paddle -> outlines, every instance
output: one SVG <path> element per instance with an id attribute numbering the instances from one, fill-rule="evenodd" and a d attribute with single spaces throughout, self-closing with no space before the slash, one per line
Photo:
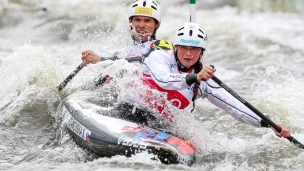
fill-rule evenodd
<path id="1" fill-rule="evenodd" d="M 81 63 L 67 78 L 61 83 L 57 86 L 58 92 L 62 90 L 73 77 L 83 68 L 84 68 L 84 63 Z"/>
<path id="2" fill-rule="evenodd" d="M 62 90 L 67 84 L 70 80 L 72 80 L 75 75 L 83 68 L 84 68 L 84 63 L 81 63 L 66 79 L 57 86 L 58 92 Z M 142 64 L 143 57 L 135 56 L 137 57 L 133 57 L 123 58 L 123 59 L 127 60 L 129 62 L 141 62 Z M 120 59 L 122 58 L 120 58 L 119 58 L 115 56 L 113 57 L 101 58 L 103 59 L 102 61 L 106 60 L 110 60 L 114 61 Z M 106 81 L 107 80 L 100 80 L 103 82 L 99 82 L 98 85 L 99 85 Z M 106 75 L 106 76 L 102 78 L 107 78 L 110 76 Z"/>
<path id="3" fill-rule="evenodd" d="M 261 118 L 269 125 L 275 129 L 276 131 L 280 132 L 283 130 L 271 120 L 259 111 L 248 102 L 241 97 L 234 91 L 230 88 L 224 83 L 215 76 L 213 74 L 212 80 L 214 80 L 214 81 L 228 92 L 242 103 L 250 109 Z M 304 145 L 291 136 L 287 138 L 289 141 L 293 143 L 297 146 L 302 149 L 304 149 Z"/>

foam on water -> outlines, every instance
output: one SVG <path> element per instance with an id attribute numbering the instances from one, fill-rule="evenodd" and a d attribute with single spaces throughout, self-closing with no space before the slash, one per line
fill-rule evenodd
<path id="1" fill-rule="evenodd" d="M 6 108 L 5 111 L 2 111 L 1 120 L 2 123 L 9 124 L 9 120 L 14 122 L 20 111 L 31 106 L 36 105 L 40 100 L 47 101 L 51 105 L 54 101 L 58 100 L 58 96 L 55 92 L 56 85 L 61 78 L 60 73 L 59 66 L 59 62 L 55 59 L 50 56 L 42 47 L 33 47 L 30 45 L 26 44 L 22 46 L 15 49 L 15 52 L 10 55 L 2 61 L 2 66 L 0 69 L 0 79 L 3 80 L 2 84 L 0 88 L 0 98 L 4 100 L 1 101 L 1 107 L 2 109 Z"/>

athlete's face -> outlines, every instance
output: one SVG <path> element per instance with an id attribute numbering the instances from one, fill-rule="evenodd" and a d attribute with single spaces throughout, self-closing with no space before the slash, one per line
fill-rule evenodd
<path id="1" fill-rule="evenodd" d="M 140 40 L 143 42 L 147 41 L 153 34 L 156 29 L 160 26 L 160 22 L 156 23 L 155 19 L 154 19 L 150 17 L 140 16 L 135 16 L 130 20 L 129 21 L 135 29 L 137 37 L 138 36 L 136 39 Z"/>
<path id="2" fill-rule="evenodd" d="M 179 61 L 183 66 L 188 67 L 194 65 L 199 59 L 200 54 L 201 52 L 201 48 L 197 47 L 185 46 L 177 46 L 177 56 L 179 60 Z"/>

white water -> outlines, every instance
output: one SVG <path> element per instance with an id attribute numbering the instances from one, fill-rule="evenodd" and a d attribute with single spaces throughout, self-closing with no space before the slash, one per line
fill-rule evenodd
<path id="1" fill-rule="evenodd" d="M 163 170 L 304 170 L 303 162 L 304 152 L 285 139 L 277 138 L 270 129 L 259 129 L 237 122 L 229 115 L 213 106 L 205 100 L 197 100 L 194 115 L 184 116 L 178 131 L 184 130 L 196 147 L 205 151 L 199 154 L 196 165 L 191 168 L 180 165 L 164 165 L 150 160 L 148 154 L 142 154 L 129 158 L 119 156 L 111 158 L 99 158 L 77 146 L 68 135 L 58 138 L 56 108 L 64 97 L 82 87 L 89 87 L 95 77 L 101 73 L 107 74 L 118 73 L 120 69 L 136 70 L 135 66 L 122 61 L 102 63 L 84 68 L 68 85 L 61 94 L 58 94 L 55 87 L 80 64 L 80 52 L 85 49 L 91 49 L 104 56 L 109 56 L 119 49 L 132 42 L 128 36 L 127 10 L 130 0 L 113 1 L 109 0 L 96 0 L 34 1 L 23 0 L 19 1 L 0 0 L 0 130 L 1 134 L 0 155 L 0 170 Z M 269 1 L 255 1 L 254 5 L 248 1 L 228 2 L 239 6 L 242 10 L 226 6 L 222 7 L 212 1 L 197 2 L 197 21 L 207 31 L 209 40 L 208 48 L 203 59 L 204 64 L 214 64 L 217 68 L 216 76 L 223 81 L 262 112 L 269 114 L 274 121 L 286 124 L 290 129 L 296 139 L 304 144 L 303 123 L 303 112 L 304 82 L 302 77 L 304 60 L 304 38 L 303 3 L 299 1 Z M 158 38 L 172 40 L 175 29 L 189 19 L 189 3 L 179 0 L 174 2 L 161 0 L 163 16 L 161 27 L 158 31 Z M 278 2 L 290 3 L 277 8 Z M 43 11 L 40 7 L 47 7 L 47 11 Z M 286 11 L 274 13 L 272 11 Z"/>

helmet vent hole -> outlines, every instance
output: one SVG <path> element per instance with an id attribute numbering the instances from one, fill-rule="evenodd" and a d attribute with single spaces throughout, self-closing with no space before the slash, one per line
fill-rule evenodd
<path id="1" fill-rule="evenodd" d="M 204 34 L 205 34 L 200 28 L 199 31 L 203 33 Z"/>
<path id="2" fill-rule="evenodd" d="M 179 33 L 178 36 L 180 36 L 184 35 L 184 33 Z"/>
<path id="3" fill-rule="evenodd" d="M 143 4 L 144 8 L 146 5 L 146 1 L 144 1 Z"/>
<path id="4" fill-rule="evenodd" d="M 153 6 L 150 6 L 155 10 L 157 10 L 157 8 Z"/>
<path id="5" fill-rule="evenodd" d="M 203 39 L 205 38 L 201 35 L 198 35 L 198 38 L 199 36 L 202 40 Z"/>
<path id="6" fill-rule="evenodd" d="M 133 8 L 137 6 L 139 5 L 137 4 L 136 4 L 131 7 Z"/>
<path id="7" fill-rule="evenodd" d="M 152 3 L 153 3 L 157 6 L 158 6 L 156 2 L 152 1 Z"/>
<path id="8" fill-rule="evenodd" d="M 193 30 L 190 30 L 189 33 L 190 38 L 191 37 L 193 33 Z"/>
<path id="9" fill-rule="evenodd" d="M 183 29 L 185 28 L 183 27 L 178 30 L 179 31 Z"/>

